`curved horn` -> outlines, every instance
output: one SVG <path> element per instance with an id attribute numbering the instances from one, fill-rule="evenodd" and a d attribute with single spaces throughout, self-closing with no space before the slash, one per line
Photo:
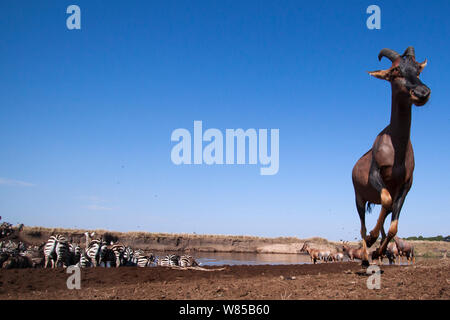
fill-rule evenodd
<path id="1" fill-rule="evenodd" d="M 386 48 L 385 48 L 381 50 L 378 56 L 379 61 L 381 61 L 382 57 L 386 57 L 392 62 L 394 62 L 396 59 L 400 57 L 400 56 L 398 53 L 393 50 Z"/>
<path id="2" fill-rule="evenodd" d="M 405 51 L 403 55 L 404 56 L 408 56 L 415 57 L 415 52 L 414 47 L 410 46 L 405 50 Z"/>
<path id="3" fill-rule="evenodd" d="M 425 59 L 424 62 L 420 63 L 419 64 L 420 68 L 420 72 L 424 71 L 423 70 L 427 65 L 427 59 Z"/>

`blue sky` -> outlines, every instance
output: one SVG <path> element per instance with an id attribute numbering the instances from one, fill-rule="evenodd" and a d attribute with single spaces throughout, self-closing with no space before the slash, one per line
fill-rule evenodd
<path id="1" fill-rule="evenodd" d="M 0 214 L 7 222 L 46 226 L 150 231 L 271 236 L 321 236 L 337 240 L 359 238 L 359 219 L 355 208 L 351 174 L 352 166 L 371 146 L 376 135 L 388 124 L 390 115 L 390 87 L 387 83 L 369 76 L 366 71 L 389 67 L 389 60 L 377 61 L 378 52 L 385 46 L 401 52 L 410 44 L 415 47 L 418 61 L 428 58 L 428 65 L 421 78 L 432 90 L 431 100 L 425 107 L 413 109 L 411 138 L 415 149 L 416 163 L 414 183 L 400 216 L 399 236 L 448 234 L 450 199 L 450 144 L 448 95 L 450 8 L 449 1 L 317 1 L 313 2 L 289 1 L 57 1 L 1 1 L 0 11 Z M 175 166 L 170 159 L 172 130 L 184 127 L 193 132 L 193 120 L 202 120 L 204 128 L 255 128 L 280 129 L 280 170 L 275 176 L 260 176 L 259 165 Z M 81 9 L 81 30 L 67 30 L 66 25 L 66 7 L 76 3 Z M 368 30 L 366 8 L 373 3 L 381 7 L 381 30 Z M 367 218 L 369 228 L 374 226 L 379 208 Z"/>

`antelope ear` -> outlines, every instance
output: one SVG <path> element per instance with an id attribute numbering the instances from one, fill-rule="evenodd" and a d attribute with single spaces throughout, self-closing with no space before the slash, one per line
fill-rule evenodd
<path id="1" fill-rule="evenodd" d="M 419 71 L 420 74 L 427 65 L 427 59 L 425 59 L 424 62 L 420 63 L 419 64 L 420 68 Z"/>
<path id="2" fill-rule="evenodd" d="M 390 69 L 386 69 L 388 70 L 380 70 L 369 72 L 368 72 L 370 75 L 375 77 L 379 79 L 385 80 L 389 80 Z"/>

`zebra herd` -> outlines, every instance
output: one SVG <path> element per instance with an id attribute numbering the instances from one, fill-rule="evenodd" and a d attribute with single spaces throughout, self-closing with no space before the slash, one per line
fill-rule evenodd
<path id="1" fill-rule="evenodd" d="M 39 246 L 27 245 L 20 241 L 4 240 L 0 242 L 0 268 L 17 268 L 40 267 L 48 268 L 65 267 L 74 265 L 83 268 L 103 266 L 108 267 L 134 266 L 141 267 L 164 266 L 175 267 L 195 267 L 200 265 L 191 255 L 175 255 L 171 254 L 159 257 L 152 254 L 147 254 L 141 249 L 135 249 L 118 242 L 108 242 L 102 237 L 94 239 L 95 233 L 90 234 L 85 232 L 86 242 L 84 248 L 77 243 L 68 240 L 65 236 L 58 234 L 50 236 L 47 242 Z"/>
<path id="2" fill-rule="evenodd" d="M 60 235 L 51 236 L 45 245 L 44 250 L 44 254 L 45 260 L 44 267 L 66 267 L 71 265 L 75 265 L 82 268 L 103 266 L 104 267 L 136 266 L 140 267 L 161 266 L 174 266 L 187 267 L 198 266 L 198 264 L 192 256 L 188 255 L 168 255 L 164 257 L 158 257 L 151 254 L 145 254 L 143 250 L 139 249 L 135 250 L 121 243 L 107 242 L 101 237 L 96 239 L 92 239 L 96 234 L 85 232 L 86 242 L 85 249 L 82 249 L 79 244 L 69 242 L 64 236 Z"/>

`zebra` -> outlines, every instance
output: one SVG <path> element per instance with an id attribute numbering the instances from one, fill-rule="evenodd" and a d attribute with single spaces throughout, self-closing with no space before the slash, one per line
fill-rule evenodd
<path id="1" fill-rule="evenodd" d="M 135 266 L 136 264 L 136 256 L 140 254 L 141 251 L 140 250 L 134 251 L 131 247 L 127 246 L 124 251 L 123 256 L 123 265 L 126 266 Z"/>
<path id="2" fill-rule="evenodd" d="M 181 258 L 177 255 L 174 255 L 170 254 L 159 260 L 158 259 L 158 264 L 161 266 L 178 266 L 179 258 Z"/>
<path id="3" fill-rule="evenodd" d="M 182 255 L 179 260 L 179 266 L 184 267 L 198 266 L 199 265 L 195 259 L 192 256 L 188 255 Z"/>
<path id="4" fill-rule="evenodd" d="M 126 247 L 123 244 L 119 243 L 115 243 L 111 242 L 111 249 L 113 252 L 115 256 L 115 263 L 116 267 L 123 265 L 123 254 L 125 250 Z"/>
<path id="5" fill-rule="evenodd" d="M 104 257 L 104 252 L 103 252 L 106 248 L 106 246 L 102 238 L 99 239 L 91 240 L 87 248 L 86 249 L 86 254 L 89 258 L 95 267 L 99 266 L 101 264 L 102 260 Z"/>
<path id="6" fill-rule="evenodd" d="M 69 250 L 69 246 L 65 237 L 59 234 L 55 236 L 51 236 L 47 242 L 44 248 L 45 268 L 48 268 L 51 261 L 51 267 L 54 268 L 60 266 L 61 264 L 66 267 L 68 266 Z"/>
<path id="7" fill-rule="evenodd" d="M 77 264 L 80 260 L 82 252 L 82 250 L 79 244 L 73 243 L 69 243 L 69 248 L 70 264 L 73 265 L 77 265 Z"/>
<path id="8" fill-rule="evenodd" d="M 82 251 L 80 257 L 80 259 L 76 265 L 77 266 L 81 268 L 87 268 L 92 266 L 92 264 L 91 260 L 87 254 L 86 251 Z"/>
<path id="9" fill-rule="evenodd" d="M 136 256 L 135 254 L 135 261 L 137 266 L 140 267 L 149 267 L 155 263 L 155 258 L 153 254 L 148 255 L 144 255 L 141 250 Z"/>
<path id="10" fill-rule="evenodd" d="M 99 265 L 102 263 L 104 264 L 104 267 L 113 266 L 116 264 L 116 257 L 114 252 L 110 247 L 105 244 L 103 244 L 101 249 Z"/>
<path id="11" fill-rule="evenodd" d="M 12 253 L 16 251 L 18 251 L 18 244 L 15 243 L 11 240 L 7 240 L 9 241 L 1 241 L 0 244 L 0 251 L 3 252 Z"/>
<path id="12" fill-rule="evenodd" d="M 44 258 L 43 251 L 41 250 L 43 246 L 30 246 L 24 251 L 19 254 L 20 255 L 29 259 L 32 268 L 42 267 L 44 264 Z"/>

